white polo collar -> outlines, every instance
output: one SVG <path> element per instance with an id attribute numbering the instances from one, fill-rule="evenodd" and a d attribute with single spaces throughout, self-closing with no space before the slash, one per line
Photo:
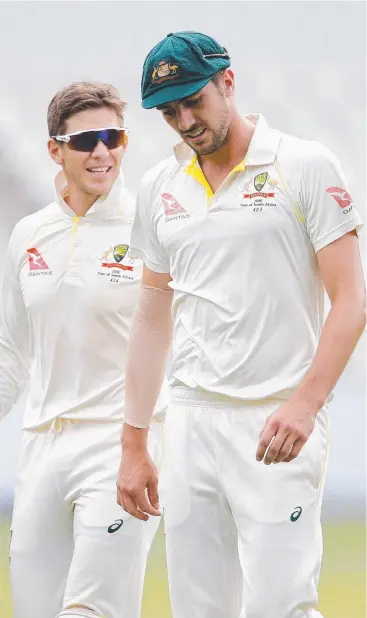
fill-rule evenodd
<path id="1" fill-rule="evenodd" d="M 263 115 L 258 113 L 245 115 L 246 118 L 256 125 L 249 147 L 246 157 L 246 166 L 256 166 L 270 164 L 275 160 L 280 140 L 280 133 L 270 128 L 267 123 Z M 196 153 L 183 141 L 174 147 L 174 153 L 177 160 L 180 165 L 186 167 L 192 160 Z"/>
<path id="2" fill-rule="evenodd" d="M 100 196 L 84 216 L 87 218 L 104 218 L 120 212 L 124 201 L 124 194 L 127 193 L 124 187 L 124 179 L 121 169 L 120 172 L 110 191 L 107 195 Z M 54 183 L 55 193 L 57 202 L 63 212 L 70 217 L 74 218 L 76 215 L 74 211 L 69 207 L 64 198 L 67 190 L 67 182 L 63 170 L 57 174 Z"/>

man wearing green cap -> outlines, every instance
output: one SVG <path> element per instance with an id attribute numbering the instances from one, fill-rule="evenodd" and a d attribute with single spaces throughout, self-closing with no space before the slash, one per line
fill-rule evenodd
<path id="1" fill-rule="evenodd" d="M 132 237 L 133 255 L 144 258 L 145 267 L 127 355 L 125 417 L 122 439 L 124 453 L 118 478 L 118 501 L 128 513 L 142 520 L 160 513 L 156 470 L 146 450 L 147 432 L 172 340 L 173 354 L 170 376 L 173 403 L 166 422 L 166 454 L 161 486 L 165 515 L 168 566 L 173 618 L 270 618 L 321 618 L 317 608 L 317 589 L 322 551 L 320 512 L 327 452 L 327 405 L 333 390 L 365 326 L 365 292 L 357 236 L 361 223 L 339 164 L 333 154 L 320 144 L 295 138 L 270 128 L 261 114 L 241 116 L 234 103 L 235 82 L 227 51 L 209 36 L 193 32 L 171 33 L 148 54 L 144 64 L 142 83 L 143 108 L 157 108 L 182 139 L 171 157 L 150 170 L 142 180 Z M 332 303 L 325 325 L 323 319 L 324 286 Z"/>

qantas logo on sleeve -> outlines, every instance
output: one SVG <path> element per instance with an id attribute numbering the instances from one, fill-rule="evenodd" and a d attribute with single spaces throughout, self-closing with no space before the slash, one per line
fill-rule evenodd
<path id="1" fill-rule="evenodd" d="M 164 210 L 166 217 L 165 221 L 168 222 L 172 220 L 184 219 L 190 217 L 190 215 L 178 202 L 174 197 L 174 196 L 168 193 L 162 193 L 161 196 L 163 202 Z"/>
<path id="2" fill-rule="evenodd" d="M 29 271 L 28 276 L 36 275 L 48 275 L 52 274 L 52 272 L 40 253 L 36 248 L 27 249 L 29 265 Z"/>
<path id="3" fill-rule="evenodd" d="M 353 206 L 353 201 L 351 195 L 345 190 L 341 188 L 337 187 L 330 187 L 325 191 L 330 194 L 339 205 L 343 209 L 345 214 L 351 210 Z"/>

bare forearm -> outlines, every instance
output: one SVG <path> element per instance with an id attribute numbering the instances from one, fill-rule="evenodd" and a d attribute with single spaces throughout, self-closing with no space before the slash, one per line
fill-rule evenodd
<path id="1" fill-rule="evenodd" d="M 138 341 L 136 337 L 132 337 L 130 352 L 127 361 L 126 370 L 125 421 L 135 428 L 142 428 L 149 426 L 164 378 L 166 361 L 170 344 L 170 334 L 166 333 L 164 337 L 155 332 L 147 330 L 145 336 L 141 333 Z"/>
<path id="2" fill-rule="evenodd" d="M 133 319 L 126 366 L 125 423 L 137 428 L 148 428 L 157 401 L 164 377 L 167 356 L 171 344 L 172 332 L 171 307 L 173 293 L 149 287 L 144 287 L 141 292 L 139 302 Z"/>
<path id="3" fill-rule="evenodd" d="M 352 302 L 347 299 L 341 299 L 334 303 L 325 323 L 315 357 L 308 372 L 296 391 L 294 398 L 308 402 L 314 409 L 316 414 L 322 406 L 343 372 L 364 329 L 366 320 L 364 308 L 362 303 Z"/>

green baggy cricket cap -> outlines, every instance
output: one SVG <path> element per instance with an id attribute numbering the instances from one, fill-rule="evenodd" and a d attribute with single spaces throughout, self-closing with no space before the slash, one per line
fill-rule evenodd
<path id="1" fill-rule="evenodd" d="M 144 62 L 141 85 L 142 103 L 143 108 L 148 109 L 191 96 L 206 85 L 210 81 L 214 74 L 230 66 L 230 58 L 226 49 L 211 37 L 201 33 L 190 31 L 184 31 L 169 34 L 150 51 Z"/>

